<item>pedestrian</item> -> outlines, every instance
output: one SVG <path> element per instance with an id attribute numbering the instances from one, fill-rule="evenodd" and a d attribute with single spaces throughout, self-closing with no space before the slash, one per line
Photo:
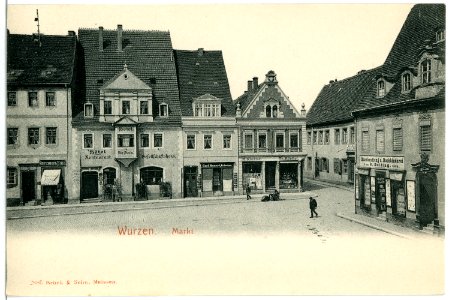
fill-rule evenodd
<path id="1" fill-rule="evenodd" d="M 310 219 L 311 218 L 313 218 L 313 214 L 315 214 L 317 218 L 318 216 L 318 215 L 316 211 L 315 210 L 317 207 L 317 201 L 312 197 L 310 197 L 309 200 L 309 205 L 311 213 Z"/>
<path id="2" fill-rule="evenodd" d="M 251 188 L 249 184 L 247 184 L 246 191 L 247 200 L 251 199 L 251 194 L 250 196 L 251 192 Z"/>

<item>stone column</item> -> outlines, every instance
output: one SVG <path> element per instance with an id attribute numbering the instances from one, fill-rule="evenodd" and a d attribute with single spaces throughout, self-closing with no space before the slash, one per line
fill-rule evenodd
<path id="1" fill-rule="evenodd" d="M 262 161 L 261 173 L 262 189 L 265 193 L 266 192 L 265 179 L 265 161 Z"/>
<path id="2" fill-rule="evenodd" d="M 276 161 L 275 176 L 275 188 L 279 190 L 280 178 L 280 165 L 279 161 Z"/>

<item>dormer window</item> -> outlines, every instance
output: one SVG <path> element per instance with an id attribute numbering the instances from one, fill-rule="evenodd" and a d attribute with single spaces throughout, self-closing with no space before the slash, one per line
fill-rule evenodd
<path id="1" fill-rule="evenodd" d="M 161 104 L 160 105 L 160 116 L 163 117 L 168 117 L 168 105 L 164 103 L 163 103 Z"/>
<path id="2" fill-rule="evenodd" d="M 194 99 L 193 102 L 193 110 L 194 116 L 199 117 L 221 117 L 221 99 L 209 94 L 206 94 Z"/>
<path id="3" fill-rule="evenodd" d="M 436 33 L 436 42 L 440 42 L 445 40 L 445 30 L 443 29 L 439 30 Z"/>
<path id="4" fill-rule="evenodd" d="M 411 83 L 411 75 L 410 73 L 406 73 L 402 75 L 402 92 L 406 92 L 410 91 L 412 86 Z"/>
<path id="5" fill-rule="evenodd" d="M 273 107 L 273 118 L 277 118 L 277 107 L 275 104 Z"/>
<path id="6" fill-rule="evenodd" d="M 432 79 L 431 74 L 431 60 L 429 59 L 425 59 L 421 64 L 420 70 L 421 72 L 421 83 L 430 83 Z"/>
<path id="7" fill-rule="evenodd" d="M 91 103 L 86 103 L 84 106 L 84 117 L 91 118 L 93 117 L 93 104 Z"/>
<path id="8" fill-rule="evenodd" d="M 383 80 L 379 80 L 377 83 L 377 96 L 380 97 L 384 97 L 386 93 L 385 85 L 385 81 Z"/>

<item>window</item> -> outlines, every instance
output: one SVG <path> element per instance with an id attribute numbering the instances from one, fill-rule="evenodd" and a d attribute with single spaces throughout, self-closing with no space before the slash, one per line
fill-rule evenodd
<path id="1" fill-rule="evenodd" d="M 273 118 L 277 118 L 278 112 L 277 106 L 275 104 L 273 107 Z"/>
<path id="2" fill-rule="evenodd" d="M 340 144 L 340 129 L 335 129 L 334 134 L 334 142 L 336 145 Z"/>
<path id="3" fill-rule="evenodd" d="M 231 147 L 231 135 L 227 134 L 228 135 L 223 135 L 223 148 L 226 149 L 230 149 Z"/>
<path id="4" fill-rule="evenodd" d="M 57 140 L 57 128 L 55 127 L 47 127 L 46 130 L 46 143 L 47 145 L 56 144 Z"/>
<path id="5" fill-rule="evenodd" d="M 204 108 L 205 106 L 204 112 L 206 117 L 208 117 L 212 116 L 212 105 L 210 104 L 205 104 Z"/>
<path id="6" fill-rule="evenodd" d="M 432 79 L 431 76 L 431 61 L 429 58 L 421 63 L 421 81 L 423 84 L 426 83 L 430 83 Z"/>
<path id="7" fill-rule="evenodd" d="M 140 137 L 140 146 L 143 148 L 148 148 L 149 146 L 149 134 L 141 134 Z"/>
<path id="8" fill-rule="evenodd" d="M 211 135 L 207 134 L 209 135 L 204 135 L 204 149 L 212 149 L 212 135 Z"/>
<path id="9" fill-rule="evenodd" d="M 17 169 L 15 168 L 7 168 L 7 187 L 9 188 L 14 186 L 17 185 Z"/>
<path id="10" fill-rule="evenodd" d="M 313 144 L 317 144 L 317 131 L 314 131 L 313 134 Z"/>
<path id="11" fill-rule="evenodd" d="M 363 130 L 362 133 L 362 150 L 364 151 L 368 151 L 369 149 L 369 131 L 367 130 Z"/>
<path id="12" fill-rule="evenodd" d="M 8 106 L 17 106 L 17 99 L 16 92 L 8 92 Z"/>
<path id="13" fill-rule="evenodd" d="M 347 128 L 343 128 L 342 133 L 342 142 L 343 144 L 347 144 L 348 142 L 348 135 Z"/>
<path id="14" fill-rule="evenodd" d="M 341 175 L 341 166 L 340 159 L 338 158 L 334 158 L 333 164 L 334 166 L 334 173 Z"/>
<path id="15" fill-rule="evenodd" d="M 28 131 L 28 144 L 31 145 L 38 145 L 39 143 L 39 128 L 29 128 Z"/>
<path id="16" fill-rule="evenodd" d="M 127 115 L 130 114 L 130 101 L 123 101 L 122 104 L 122 113 L 123 115 Z"/>
<path id="17" fill-rule="evenodd" d="M 10 145 L 17 145 L 18 143 L 18 128 L 8 128 L 7 133 L 8 131 L 7 144 Z"/>
<path id="18" fill-rule="evenodd" d="M 253 147 L 253 135 L 250 133 L 246 133 L 245 136 L 245 149 L 252 149 Z"/>
<path id="19" fill-rule="evenodd" d="M 421 151 L 431 151 L 432 142 L 431 139 L 432 138 L 431 131 L 431 126 L 429 125 L 421 125 L 420 128 L 420 147 Z"/>
<path id="20" fill-rule="evenodd" d="M 350 127 L 350 144 L 354 144 L 355 142 L 355 129 L 354 127 Z"/>
<path id="21" fill-rule="evenodd" d="M 28 92 L 28 102 L 30 107 L 37 107 L 38 105 L 38 101 L 37 92 Z"/>
<path id="22" fill-rule="evenodd" d="M 149 112 L 148 105 L 148 101 L 141 101 L 140 104 L 140 114 L 143 115 L 147 115 Z"/>
<path id="23" fill-rule="evenodd" d="M 376 151 L 382 153 L 385 151 L 385 139 L 384 130 L 382 129 L 377 129 L 376 132 Z"/>
<path id="24" fill-rule="evenodd" d="M 293 151 L 294 150 L 298 151 L 299 147 L 298 133 L 294 133 L 290 134 L 290 147 Z"/>
<path id="25" fill-rule="evenodd" d="M 406 73 L 402 75 L 402 92 L 407 92 L 411 90 L 411 77 L 410 73 Z"/>
<path id="26" fill-rule="evenodd" d="M 322 158 L 322 164 L 321 162 L 322 169 L 323 173 L 324 171 L 329 172 L 329 160 L 325 158 Z"/>
<path id="27" fill-rule="evenodd" d="M 326 130 L 325 133 L 324 140 L 325 144 L 329 144 L 329 140 L 330 140 L 329 136 L 330 134 L 329 130 Z"/>
<path id="28" fill-rule="evenodd" d="M 308 170 L 312 170 L 312 157 L 307 157 L 307 168 Z"/>
<path id="29" fill-rule="evenodd" d="M 348 172 L 348 163 L 347 159 L 343 159 L 342 162 L 342 174 L 347 174 Z"/>
<path id="30" fill-rule="evenodd" d="M 393 150 L 396 151 L 402 151 L 403 143 L 403 135 L 402 128 L 393 128 Z"/>
<path id="31" fill-rule="evenodd" d="M 310 145 L 311 144 L 312 136 L 312 132 L 308 131 L 307 134 L 307 144 Z"/>
<path id="32" fill-rule="evenodd" d="M 386 93 L 385 86 L 385 81 L 381 80 L 380 79 L 377 83 L 377 96 L 380 97 L 384 97 Z"/>
<path id="33" fill-rule="evenodd" d="M 104 101 L 104 115 L 111 115 L 112 113 L 112 101 L 106 100 L 108 101 Z"/>
<path id="34" fill-rule="evenodd" d="M 134 136 L 131 134 L 119 134 L 118 137 L 118 147 L 134 147 Z"/>
<path id="35" fill-rule="evenodd" d="M 161 104 L 160 107 L 160 116 L 163 117 L 167 117 L 168 115 L 168 105 L 166 104 Z"/>
<path id="36" fill-rule="evenodd" d="M 196 145 L 195 144 L 196 136 L 192 134 L 188 135 L 187 136 L 187 149 L 195 149 Z"/>
<path id="37" fill-rule="evenodd" d="M 258 136 L 258 148 L 261 149 L 265 149 L 267 148 L 266 139 L 266 134 L 264 133 L 260 133 Z"/>
<path id="38" fill-rule="evenodd" d="M 271 106 L 269 105 L 267 106 L 266 107 L 266 117 L 271 117 Z"/>
<path id="39" fill-rule="evenodd" d="M 87 117 L 93 117 L 93 104 L 89 103 L 86 103 L 84 107 L 84 116 Z"/>
<path id="40" fill-rule="evenodd" d="M 141 182 L 146 185 L 159 185 L 163 180 L 163 170 L 162 168 L 154 167 L 149 167 L 145 168 L 142 168 L 140 171 Z"/>
<path id="41" fill-rule="evenodd" d="M 84 139 L 84 149 L 88 149 L 93 148 L 93 134 L 84 134 L 83 141 Z"/>
<path id="42" fill-rule="evenodd" d="M 110 134 L 103 134 L 103 148 L 112 148 L 112 135 Z"/>
<path id="43" fill-rule="evenodd" d="M 277 149 L 284 148 L 284 134 L 282 133 L 276 133 L 276 147 Z"/>
<path id="44" fill-rule="evenodd" d="M 212 107 L 212 115 L 213 117 L 218 116 L 220 116 L 219 105 L 215 104 L 213 104 Z"/>
<path id="45" fill-rule="evenodd" d="M 46 106 L 48 107 L 52 107 L 56 106 L 55 96 L 55 92 L 46 92 Z"/>
<path id="46" fill-rule="evenodd" d="M 163 135 L 160 133 L 155 133 L 153 137 L 153 147 L 158 148 L 163 147 Z"/>
<path id="47" fill-rule="evenodd" d="M 436 42 L 444 41 L 445 39 L 445 30 L 438 30 L 436 33 Z"/>
<path id="48" fill-rule="evenodd" d="M 203 108 L 201 104 L 195 104 L 195 116 L 203 116 Z"/>
<path id="49" fill-rule="evenodd" d="M 318 134 L 318 142 L 319 144 L 323 144 L 323 131 L 319 131 Z"/>

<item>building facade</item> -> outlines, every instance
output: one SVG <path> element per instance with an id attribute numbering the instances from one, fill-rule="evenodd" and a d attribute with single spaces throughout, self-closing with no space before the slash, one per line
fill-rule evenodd
<path id="1" fill-rule="evenodd" d="M 248 91 L 235 100 L 236 110 L 236 118 L 239 131 L 239 153 L 238 184 L 243 191 L 248 184 L 254 193 L 262 193 L 275 190 L 282 192 L 302 191 L 303 182 L 303 168 L 306 155 L 304 148 L 305 138 L 306 112 L 304 108 L 299 113 L 293 106 L 287 96 L 279 86 L 275 72 L 269 71 L 266 75 L 265 81 L 259 85 L 258 78 L 254 77 L 252 81 L 248 81 Z"/>
<path id="2" fill-rule="evenodd" d="M 25 205 L 47 205 L 55 203 L 66 203 L 71 197 L 69 186 L 73 178 L 69 171 L 70 165 L 69 155 L 72 137 L 71 122 L 72 113 L 76 113 L 81 109 L 77 104 L 78 98 L 76 87 L 76 35 L 71 30 L 67 36 L 27 35 L 7 34 L 7 106 L 6 110 L 7 138 L 6 154 L 7 160 L 7 182 L 6 197 L 8 206 Z"/>

